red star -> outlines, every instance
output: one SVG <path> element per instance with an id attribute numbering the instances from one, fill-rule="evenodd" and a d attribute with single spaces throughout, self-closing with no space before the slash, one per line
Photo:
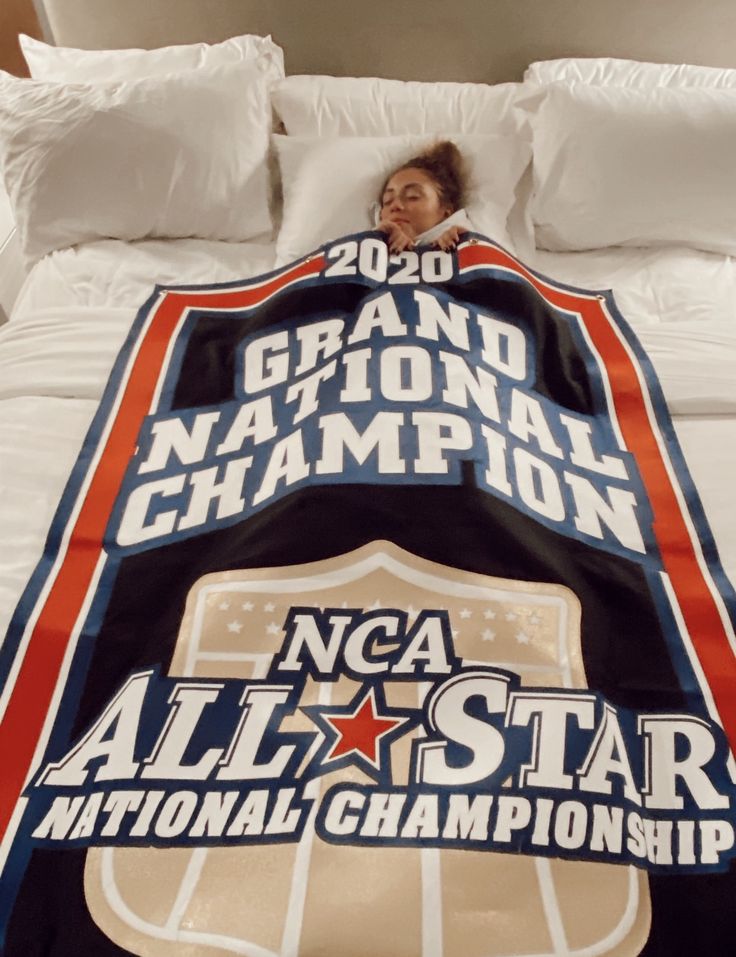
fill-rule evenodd
<path id="1" fill-rule="evenodd" d="M 364 757 L 374 767 L 379 771 L 379 740 L 409 719 L 405 717 L 394 718 L 377 716 L 374 691 L 371 688 L 357 705 L 352 714 L 344 715 L 330 715 L 323 712 L 323 718 L 336 731 L 337 737 L 325 760 L 332 760 L 354 752 Z"/>

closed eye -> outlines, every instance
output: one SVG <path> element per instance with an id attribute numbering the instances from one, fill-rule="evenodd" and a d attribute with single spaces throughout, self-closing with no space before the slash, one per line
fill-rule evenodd
<path id="1" fill-rule="evenodd" d="M 402 191 L 398 194 L 402 202 L 418 200 L 422 199 L 424 195 L 422 191 L 415 188 L 407 192 Z M 391 192 L 391 193 L 384 194 L 381 201 L 383 207 L 392 202 L 395 198 L 395 193 Z"/>

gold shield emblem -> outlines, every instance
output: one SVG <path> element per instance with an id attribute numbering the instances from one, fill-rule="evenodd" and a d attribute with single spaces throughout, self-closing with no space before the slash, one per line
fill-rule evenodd
<path id="1" fill-rule="evenodd" d="M 336 782 L 369 783 L 361 768 L 350 766 L 310 780 L 304 796 L 315 799 L 312 814 L 298 843 L 240 847 L 90 849 L 86 858 L 85 889 L 90 913 L 103 931 L 117 944 L 142 957 L 317 957 L 557 957 L 635 957 L 649 936 L 650 907 L 646 876 L 635 867 L 455 849 L 329 845 L 315 834 L 314 819 L 321 795 Z M 378 541 L 341 556 L 305 565 L 232 571 L 204 576 L 190 591 L 171 669 L 172 675 L 208 678 L 264 678 L 283 639 L 282 625 L 291 606 L 401 609 L 411 622 L 422 609 L 446 609 L 451 623 L 454 652 L 467 665 L 490 664 L 519 674 L 523 684 L 570 689 L 586 687 L 580 644 L 580 603 L 564 586 L 508 580 L 466 572 L 421 559 L 388 542 Z M 355 697 L 359 683 L 343 675 L 336 681 L 307 680 L 301 703 L 345 705 Z M 392 681 L 389 674 L 384 687 L 387 706 L 417 708 L 428 691 L 427 681 Z M 391 766 L 395 784 L 407 783 L 412 731 L 391 743 Z M 285 731 L 315 729 L 299 710 L 281 723 Z"/>

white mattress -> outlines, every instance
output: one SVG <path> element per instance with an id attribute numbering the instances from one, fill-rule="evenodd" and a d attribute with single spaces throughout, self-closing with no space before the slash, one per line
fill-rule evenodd
<path id="1" fill-rule="evenodd" d="M 0 532 L 13 547 L 0 550 L 0 635 L 4 634 L 18 597 L 39 558 L 53 513 L 107 380 L 112 363 L 140 307 L 155 285 L 223 282 L 258 275 L 275 267 L 273 246 L 180 240 L 127 243 L 107 240 L 52 254 L 36 265 L 21 292 L 11 321 L 0 329 Z M 635 331 L 658 373 L 690 471 L 695 481 L 727 572 L 736 582 L 736 512 L 730 503 L 736 468 L 736 265 L 728 258 L 682 249 L 652 250 L 620 249 L 578 254 L 536 253 L 532 267 L 556 280 L 590 289 L 612 288 L 620 309 Z"/>
<path id="2" fill-rule="evenodd" d="M 679 247 L 652 249 L 618 248 L 579 253 L 552 253 L 536 251 L 534 264 L 537 270 L 559 281 L 588 289 L 611 289 L 621 312 L 633 329 L 654 366 L 673 415 L 736 414 L 736 259 Z"/>
<path id="3" fill-rule="evenodd" d="M 11 320 L 0 328 L 0 535 L 13 546 L 0 549 L 0 641 L 4 635 L 17 601 L 39 559 L 56 506 L 86 434 L 114 362 L 139 309 L 151 293 L 154 284 L 223 282 L 258 275 L 273 268 L 273 246 L 181 240 L 132 243 L 105 241 L 59 252 L 40 260 L 29 275 L 17 301 Z"/>
<path id="4" fill-rule="evenodd" d="M 41 260 L 32 270 L 16 302 L 11 321 L 0 329 L 0 399 L 30 393 L 66 397 L 100 398 L 113 361 L 137 313 L 157 284 L 200 284 L 226 282 L 258 275 L 274 268 L 274 247 L 269 245 L 226 243 L 192 239 L 127 243 L 115 240 L 92 243 L 54 253 Z"/>

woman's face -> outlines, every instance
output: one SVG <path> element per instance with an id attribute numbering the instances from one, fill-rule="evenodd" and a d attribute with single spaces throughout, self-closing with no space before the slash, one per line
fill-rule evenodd
<path id="1" fill-rule="evenodd" d="M 446 218 L 452 211 L 449 206 L 441 201 L 439 190 L 431 176 L 422 169 L 408 168 L 399 171 L 391 176 L 384 189 L 381 199 L 381 220 L 399 223 L 404 231 L 414 236 L 421 234 Z"/>

